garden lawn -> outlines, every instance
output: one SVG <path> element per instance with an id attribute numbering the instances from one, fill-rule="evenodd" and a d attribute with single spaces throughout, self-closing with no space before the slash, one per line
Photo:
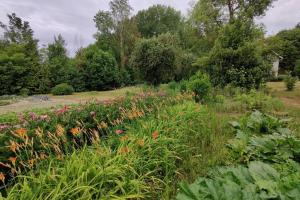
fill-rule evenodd
<path id="1" fill-rule="evenodd" d="M 88 92 L 74 93 L 73 95 L 59 96 L 47 95 L 50 99 L 47 101 L 43 101 L 36 99 L 32 97 L 22 98 L 18 98 L 18 100 L 11 101 L 7 100 L 0 101 L 0 118 L 2 117 L 1 115 L 12 112 L 16 112 L 16 113 L 28 111 L 38 110 L 42 110 L 63 105 L 69 105 L 83 103 L 93 100 L 107 100 L 119 97 L 124 96 L 128 93 L 138 93 L 142 91 L 142 87 L 127 87 L 123 88 L 109 91 L 96 91 Z M 2 103 L 4 105 L 1 105 L 1 101 Z"/>

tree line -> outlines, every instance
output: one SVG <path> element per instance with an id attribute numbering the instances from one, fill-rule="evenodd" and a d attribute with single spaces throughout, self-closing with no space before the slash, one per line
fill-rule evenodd
<path id="1" fill-rule="evenodd" d="M 255 24 L 254 19 L 264 14 L 272 4 L 274 0 L 243 0 L 239 1 L 231 0 L 200 0 L 195 3 L 187 16 L 183 16 L 180 12 L 169 6 L 157 5 L 152 6 L 133 15 L 132 8 L 127 0 L 111 0 L 108 11 L 101 10 L 94 15 L 94 20 L 97 31 L 94 35 L 96 42 L 84 48 L 78 49 L 74 58 L 68 57 L 65 39 L 60 35 L 54 37 L 54 41 L 43 48 L 38 48 L 38 41 L 33 35 L 33 31 L 28 22 L 24 21 L 15 14 L 8 14 L 9 24 L 0 23 L 1 28 L 5 31 L 0 41 L 0 95 L 11 94 L 24 94 L 47 93 L 58 84 L 66 83 L 74 87 L 75 91 L 106 90 L 133 84 L 146 82 L 154 85 L 187 79 L 198 71 L 201 71 L 208 74 L 213 85 L 223 87 L 229 84 L 240 87 L 249 88 L 259 88 L 270 74 L 271 61 L 270 56 L 274 50 L 285 58 L 281 65 L 283 69 L 293 71 L 297 61 L 300 57 L 300 48 L 299 25 L 292 30 L 283 31 L 266 39 L 263 28 Z"/>

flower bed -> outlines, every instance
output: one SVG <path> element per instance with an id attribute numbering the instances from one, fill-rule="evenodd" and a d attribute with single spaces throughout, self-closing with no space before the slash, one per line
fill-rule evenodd
<path id="1" fill-rule="evenodd" d="M 71 107 L 67 106 L 47 113 L 48 114 L 38 115 L 34 113 L 20 114 L 18 123 L 1 125 L 0 136 L 0 184 L 7 184 L 11 178 L 28 170 L 34 168 L 37 162 L 51 156 L 55 156 L 59 159 L 62 159 L 64 155 L 72 152 L 76 149 L 80 148 L 86 145 L 90 145 L 106 138 L 112 133 L 119 134 L 125 131 L 125 124 L 142 117 L 146 115 L 157 111 L 165 105 L 170 105 L 179 103 L 187 99 L 191 99 L 192 95 L 186 94 L 175 96 L 168 96 L 164 93 L 158 93 L 146 92 L 133 97 L 122 98 L 106 101 L 97 101 Z"/>

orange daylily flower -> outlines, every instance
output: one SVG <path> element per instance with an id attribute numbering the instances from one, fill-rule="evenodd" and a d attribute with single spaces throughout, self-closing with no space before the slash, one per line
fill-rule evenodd
<path id="1" fill-rule="evenodd" d="M 29 161 L 28 159 L 28 163 L 30 167 L 33 167 L 35 160 L 34 159 L 30 159 Z"/>
<path id="2" fill-rule="evenodd" d="M 10 144 L 9 149 L 15 153 L 17 152 L 15 151 L 19 149 L 19 144 L 14 141 L 10 141 Z"/>
<path id="3" fill-rule="evenodd" d="M 56 127 L 56 132 L 58 136 L 60 136 L 64 135 L 65 131 L 65 130 L 59 123 Z"/>
<path id="4" fill-rule="evenodd" d="M 73 127 L 70 131 L 74 137 L 75 136 L 76 136 L 80 134 L 80 128 L 78 127 L 74 128 Z"/>
<path id="5" fill-rule="evenodd" d="M 17 158 L 18 157 L 11 157 L 8 159 L 13 165 L 14 166 L 15 166 Z"/>
<path id="6" fill-rule="evenodd" d="M 126 141 L 129 137 L 128 135 L 121 137 L 120 140 L 122 142 Z"/>
<path id="7" fill-rule="evenodd" d="M 1 180 L 4 184 L 5 178 L 5 173 L 4 175 L 1 171 L 0 173 L 0 182 Z"/>
<path id="8" fill-rule="evenodd" d="M 120 149 L 120 153 L 124 153 L 125 154 L 130 152 L 130 149 L 127 147 L 123 147 Z"/>
<path id="9" fill-rule="evenodd" d="M 155 141 L 157 139 L 159 135 L 158 131 L 154 131 L 152 134 L 152 137 Z"/>
<path id="10" fill-rule="evenodd" d="M 23 128 L 18 128 L 20 129 L 15 130 L 16 134 L 21 137 L 24 138 L 26 136 L 27 132 L 27 130 Z"/>

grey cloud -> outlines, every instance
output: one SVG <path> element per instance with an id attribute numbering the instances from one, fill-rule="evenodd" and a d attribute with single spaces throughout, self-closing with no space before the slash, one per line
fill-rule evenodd
<path id="1" fill-rule="evenodd" d="M 99 9 L 107 11 L 109 0 L 13 0 L 0 0 L 0 21 L 7 22 L 6 14 L 14 12 L 25 20 L 29 22 L 35 33 L 35 37 L 40 40 L 40 45 L 52 42 L 54 35 L 62 34 L 68 44 L 68 48 L 71 55 L 74 55 L 75 50 L 81 46 L 86 46 L 94 41 L 93 35 L 96 31 L 94 26 L 93 17 Z M 274 8 L 270 9 L 265 17 L 258 19 L 258 22 L 262 22 L 265 24 L 269 34 L 273 34 L 284 28 L 291 28 L 298 22 L 300 22 L 300 12 L 298 12 L 300 5 L 299 0 L 279 0 L 274 4 Z M 169 5 L 179 10 L 184 14 L 186 14 L 191 0 L 129 0 L 131 5 L 134 9 L 134 13 L 155 4 L 160 4 Z"/>

